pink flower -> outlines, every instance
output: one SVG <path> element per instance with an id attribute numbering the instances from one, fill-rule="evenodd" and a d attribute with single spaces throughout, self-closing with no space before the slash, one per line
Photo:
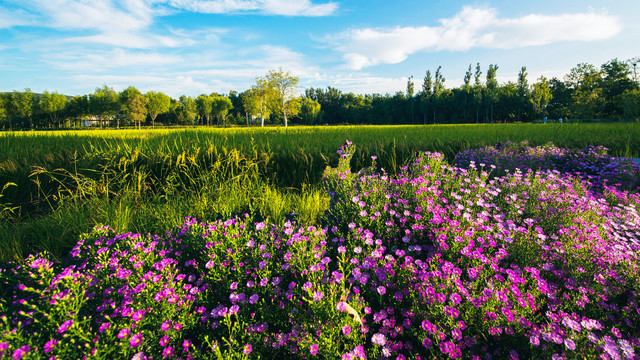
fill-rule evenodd
<path id="1" fill-rule="evenodd" d="M 120 330 L 117 336 L 119 337 L 117 338 L 123 339 L 128 338 L 131 332 L 129 328 L 124 328 Z"/>
<path id="2" fill-rule="evenodd" d="M 312 344 L 310 347 L 310 352 L 312 355 L 316 355 L 318 352 L 318 345 L 316 344 Z"/>
<path id="3" fill-rule="evenodd" d="M 130 346 L 133 348 L 135 348 L 141 345 L 143 341 L 143 334 L 141 333 L 139 333 L 131 337 L 130 342 Z"/>
<path id="4" fill-rule="evenodd" d="M 74 320 L 68 320 L 61 324 L 57 331 L 59 334 L 66 332 L 74 323 Z"/>
<path id="5" fill-rule="evenodd" d="M 342 333 L 346 336 L 348 336 L 350 334 L 351 330 L 350 326 L 348 325 L 344 325 L 342 328 Z"/>

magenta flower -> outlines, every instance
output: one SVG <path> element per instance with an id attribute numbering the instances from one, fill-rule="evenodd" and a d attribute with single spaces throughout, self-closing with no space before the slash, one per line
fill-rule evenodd
<path id="1" fill-rule="evenodd" d="M 249 303 L 252 304 L 256 304 L 259 299 L 259 295 L 257 294 L 252 295 L 249 299 Z"/>
<path id="2" fill-rule="evenodd" d="M 18 360 L 23 358 L 28 354 L 30 350 L 30 346 L 29 345 L 25 345 L 15 350 L 12 356 L 12 359 L 14 360 Z"/>
<path id="3" fill-rule="evenodd" d="M 167 346 L 170 340 L 170 337 L 168 335 L 164 335 L 164 336 L 160 338 L 159 343 L 159 344 L 163 347 Z"/>
<path id="4" fill-rule="evenodd" d="M 131 332 L 132 331 L 128 328 L 124 328 L 120 330 L 117 336 L 119 337 L 117 338 L 123 339 L 128 338 Z"/>
<path id="5" fill-rule="evenodd" d="M 316 344 L 312 344 L 310 347 L 310 353 L 313 355 L 317 355 L 318 351 L 318 345 Z"/>
<path id="6" fill-rule="evenodd" d="M 143 340 L 143 335 L 142 333 L 138 333 L 131 337 L 129 344 L 130 344 L 131 348 L 136 348 L 142 344 Z"/>
<path id="7" fill-rule="evenodd" d="M 162 354 L 164 359 L 170 357 L 175 356 L 175 354 L 174 349 L 170 346 L 164 349 Z"/>
<path id="8" fill-rule="evenodd" d="M 137 311 L 133 314 L 132 319 L 135 322 L 137 322 L 143 319 L 146 312 L 144 309 L 142 309 Z"/>
<path id="9" fill-rule="evenodd" d="M 172 326 L 172 322 L 171 320 L 167 320 L 161 324 L 161 330 L 166 331 L 170 330 Z"/>
<path id="10" fill-rule="evenodd" d="M 190 347 L 192 346 L 192 342 L 188 339 L 186 341 L 185 339 L 182 345 L 184 351 L 187 352 L 188 352 Z"/>
<path id="11" fill-rule="evenodd" d="M 57 331 L 58 334 L 64 333 L 65 332 L 74 324 L 74 320 L 67 320 L 60 325 Z"/>
<path id="12" fill-rule="evenodd" d="M 351 329 L 349 325 L 344 325 L 342 328 L 342 333 L 346 336 L 348 336 L 350 333 L 352 329 Z"/>
<path id="13" fill-rule="evenodd" d="M 376 290 L 377 290 L 377 291 L 380 295 L 384 295 L 386 292 L 386 288 L 383 286 L 378 286 Z"/>
<path id="14" fill-rule="evenodd" d="M 250 354 L 252 351 L 252 346 L 251 344 L 247 344 L 244 346 L 243 353 L 246 354 Z"/>
<path id="15" fill-rule="evenodd" d="M 58 340 L 56 339 L 51 339 L 45 344 L 44 348 L 44 352 L 47 353 L 51 352 L 56 346 L 58 344 Z"/>

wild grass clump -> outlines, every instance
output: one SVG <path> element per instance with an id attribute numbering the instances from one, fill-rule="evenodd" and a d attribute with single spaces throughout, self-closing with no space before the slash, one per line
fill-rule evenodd
<path id="1" fill-rule="evenodd" d="M 353 359 L 376 358 L 538 358 L 542 359 L 601 358 L 608 359 L 635 358 L 640 346 L 637 330 L 640 326 L 638 267 L 640 259 L 640 197 L 634 192 L 616 190 L 614 184 L 600 193 L 576 176 L 552 170 L 525 171 L 511 170 L 509 174 L 492 176 L 488 168 L 450 166 L 440 153 L 423 153 L 394 176 L 371 168 L 359 173 L 348 166 L 355 149 L 349 142 L 340 149 L 338 167 L 326 169 L 324 186 L 331 199 L 320 226 L 308 226 L 292 221 L 275 224 L 245 216 L 202 223 L 190 217 L 172 231 L 156 235 L 118 232 L 102 225 L 82 237 L 66 260 L 57 264 L 45 253 L 28 257 L 23 265 L 5 264 L 0 272 L 2 333 L 0 352 L 15 358 L 216 358 L 334 358 Z"/>

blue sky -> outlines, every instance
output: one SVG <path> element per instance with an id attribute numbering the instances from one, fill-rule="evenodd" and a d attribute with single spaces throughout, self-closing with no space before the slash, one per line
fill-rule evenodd
<path id="1" fill-rule="evenodd" d="M 401 0 L 110 0 L 0 0 L 0 91 L 20 90 L 28 87 L 34 91 L 55 90 L 68 95 L 88 94 L 104 83 L 120 91 L 131 84 L 143 91 L 160 90 L 174 97 L 232 90 L 243 91 L 250 87 L 256 78 L 279 66 L 299 77 L 301 88 L 333 86 L 346 92 L 365 93 L 392 93 L 405 90 L 408 76 L 413 76 L 418 90 L 427 69 L 433 71 L 441 64 L 447 87 L 459 86 L 469 64 L 481 63 L 484 75 L 489 64 L 498 64 L 498 81 L 515 80 L 520 67 L 527 66 L 530 84 L 540 76 L 562 76 L 578 63 L 585 62 L 598 66 L 613 58 L 624 60 L 640 55 L 640 0 L 523 0 L 517 1 Z"/>

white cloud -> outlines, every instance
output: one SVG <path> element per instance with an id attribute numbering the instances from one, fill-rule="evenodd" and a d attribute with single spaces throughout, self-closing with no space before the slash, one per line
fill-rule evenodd
<path id="1" fill-rule="evenodd" d="M 400 27 L 388 29 L 354 29 L 325 38 L 325 41 L 334 45 L 338 51 L 342 52 L 348 67 L 355 70 L 383 63 L 390 64 L 402 62 L 410 55 L 420 51 L 464 51 L 474 48 L 507 49 L 532 46 L 539 46 L 561 41 L 590 41 L 606 39 L 614 36 L 622 30 L 619 19 L 606 13 L 597 13 L 593 12 L 556 15 L 541 15 L 533 14 L 518 18 L 499 18 L 496 9 L 466 6 L 452 18 L 440 19 L 440 26 Z"/>
<path id="2" fill-rule="evenodd" d="M 406 88 L 407 78 L 403 77 L 398 78 L 377 76 L 367 73 L 351 73 L 332 75 L 322 74 L 316 73 L 313 78 L 306 79 L 301 79 L 301 83 L 306 87 L 321 87 L 330 86 L 339 89 L 345 93 L 352 92 L 356 94 L 384 94 L 388 93 L 393 94 L 398 91 L 404 91 Z"/>
<path id="3" fill-rule="evenodd" d="M 169 4 L 176 8 L 195 12 L 213 14 L 242 13 L 254 13 L 270 15 L 301 16 L 325 16 L 333 14 L 338 9 L 338 5 L 334 2 L 330 2 L 322 4 L 314 4 L 308 0 L 170 0 Z"/>
<path id="4" fill-rule="evenodd" d="M 15 10 L 9 9 L 5 7 L 0 6 L 0 29 L 9 28 L 16 26 L 27 25 L 31 24 L 34 21 L 32 16 L 24 11 L 20 10 Z"/>
<path id="5" fill-rule="evenodd" d="M 160 66 L 179 64 L 184 61 L 184 57 L 165 53 L 151 52 L 128 51 L 121 49 L 115 49 L 108 51 L 100 51 L 81 53 L 74 51 L 53 54 L 47 58 L 47 62 L 59 69 L 75 71 L 96 72 L 103 72 L 112 69 L 121 69 L 125 70 L 137 67 L 148 68 L 156 68 Z"/>

